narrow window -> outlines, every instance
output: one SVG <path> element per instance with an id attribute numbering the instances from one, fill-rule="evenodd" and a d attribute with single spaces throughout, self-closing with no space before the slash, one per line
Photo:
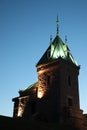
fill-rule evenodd
<path id="1" fill-rule="evenodd" d="M 69 75 L 68 78 L 68 85 L 71 86 L 71 79 Z"/>
<path id="2" fill-rule="evenodd" d="M 73 105 L 72 98 L 68 98 L 68 106 L 72 107 L 71 106 Z"/>
<path id="3" fill-rule="evenodd" d="M 31 114 L 35 114 L 36 110 L 36 102 L 32 101 L 31 104 Z"/>

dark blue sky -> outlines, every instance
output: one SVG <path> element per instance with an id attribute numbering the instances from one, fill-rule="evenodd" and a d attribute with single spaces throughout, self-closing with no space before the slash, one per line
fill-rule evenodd
<path id="1" fill-rule="evenodd" d="M 35 66 L 38 61 L 49 45 L 50 41 L 50 35 L 52 35 L 53 39 L 56 35 L 56 20 L 57 14 L 59 17 L 59 30 L 60 36 L 64 42 L 65 39 L 65 35 L 67 35 L 68 43 L 67 41 L 68 46 L 70 49 L 72 54 L 78 63 L 81 67 L 79 77 L 79 84 L 80 104 L 82 110 L 83 108 L 84 112 L 87 112 L 87 101 L 86 103 L 87 95 L 86 89 L 87 85 L 86 81 L 87 79 L 87 0 L 0 0 L 0 105 L 0 115 L 12 116 L 13 114 L 13 105 L 12 98 L 19 96 L 18 91 L 28 86 L 37 81 L 37 75 L 36 68 Z"/>

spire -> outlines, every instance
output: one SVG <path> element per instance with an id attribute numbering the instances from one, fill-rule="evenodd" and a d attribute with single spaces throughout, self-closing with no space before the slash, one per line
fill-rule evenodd
<path id="1" fill-rule="evenodd" d="M 52 41 L 52 35 L 50 35 L 50 44 Z"/>
<path id="2" fill-rule="evenodd" d="M 65 35 L 65 43 L 67 43 L 67 35 Z"/>
<path id="3" fill-rule="evenodd" d="M 57 16 L 57 22 L 56 20 L 57 27 L 57 29 L 56 32 L 57 30 L 56 35 L 60 34 L 59 33 L 59 25 L 58 14 Z"/>

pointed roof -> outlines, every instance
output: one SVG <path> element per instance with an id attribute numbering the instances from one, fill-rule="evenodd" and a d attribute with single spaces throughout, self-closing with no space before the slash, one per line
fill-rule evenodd
<path id="1" fill-rule="evenodd" d="M 69 62 L 70 62 L 75 65 L 78 66 L 77 62 L 76 62 L 71 53 L 67 45 L 63 42 L 59 36 L 60 35 L 56 35 L 56 36 L 49 46 L 46 51 L 36 65 L 36 66 L 43 65 L 43 64 L 51 62 L 56 60 L 60 58 L 61 58 Z"/>

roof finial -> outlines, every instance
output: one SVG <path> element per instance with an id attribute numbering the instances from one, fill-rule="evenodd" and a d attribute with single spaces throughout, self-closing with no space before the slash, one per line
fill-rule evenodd
<path id="1" fill-rule="evenodd" d="M 59 25 L 58 14 L 57 16 L 57 21 L 56 22 L 57 26 L 57 30 L 56 35 L 60 34 L 59 33 Z"/>
<path id="2" fill-rule="evenodd" d="M 52 41 L 52 35 L 50 35 L 50 44 Z"/>
<path id="3" fill-rule="evenodd" d="M 67 43 L 67 35 L 65 35 L 65 43 Z"/>

